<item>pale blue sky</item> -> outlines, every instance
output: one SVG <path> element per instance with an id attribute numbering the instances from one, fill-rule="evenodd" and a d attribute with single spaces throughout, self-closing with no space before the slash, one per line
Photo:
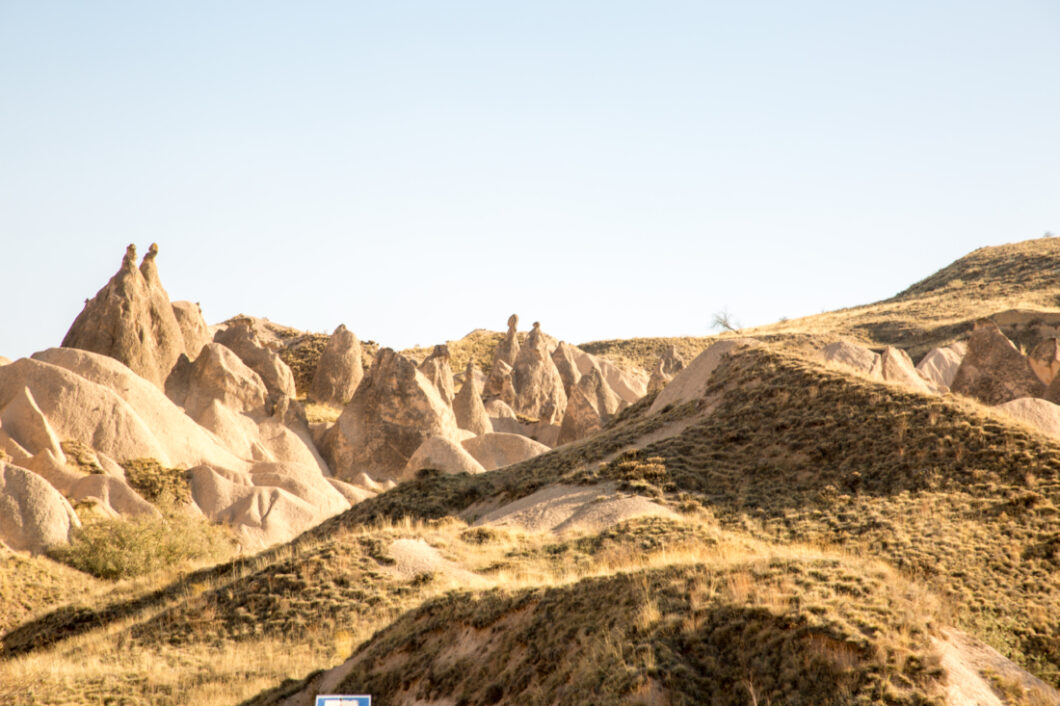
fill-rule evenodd
<path id="1" fill-rule="evenodd" d="M 210 323 L 242 312 L 325 332 L 344 322 L 359 336 L 397 347 L 454 339 L 477 327 L 502 328 L 511 311 L 566 340 L 709 333 L 712 313 L 726 307 L 746 326 L 885 298 L 976 247 L 1032 238 L 1060 226 L 1060 2 L 872 2 L 547 2 L 65 2 L 0 0 L 0 248 L 5 294 L 0 320 L 0 355 L 14 357 L 58 343 L 83 304 L 117 269 L 125 244 L 160 242 L 160 273 L 172 298 L 200 301 Z"/>

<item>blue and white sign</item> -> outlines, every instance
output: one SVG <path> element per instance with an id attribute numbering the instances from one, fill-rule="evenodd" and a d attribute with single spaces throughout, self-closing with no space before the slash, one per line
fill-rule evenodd
<path id="1" fill-rule="evenodd" d="M 318 695 L 316 698 L 315 706 L 371 706 L 371 695 Z"/>

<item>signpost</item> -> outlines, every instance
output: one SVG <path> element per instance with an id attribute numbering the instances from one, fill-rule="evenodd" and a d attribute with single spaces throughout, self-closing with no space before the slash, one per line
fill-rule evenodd
<path id="1" fill-rule="evenodd" d="M 315 706 L 371 706 L 371 695 L 316 695 Z"/>

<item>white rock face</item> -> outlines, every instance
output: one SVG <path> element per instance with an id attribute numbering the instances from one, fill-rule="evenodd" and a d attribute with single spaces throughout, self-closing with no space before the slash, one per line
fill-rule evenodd
<path id="1" fill-rule="evenodd" d="M 134 373 L 124 365 L 106 356 L 73 349 L 50 349 L 0 368 L 0 410 L 27 388 L 58 439 L 79 441 L 113 459 L 154 458 L 171 467 L 210 463 L 231 468 L 240 467 L 244 463 L 222 445 L 218 439 L 193 421 L 155 386 Z M 42 448 L 28 448 L 28 452 L 34 456 Z"/>
<path id="2" fill-rule="evenodd" d="M 468 473 L 475 474 L 485 472 L 485 468 L 455 440 L 434 437 L 427 440 L 414 452 L 405 468 L 403 476 L 411 479 L 419 470 L 426 469 L 438 470 L 449 474 Z"/>
<path id="3" fill-rule="evenodd" d="M 332 334 L 321 356 L 308 393 L 309 398 L 317 402 L 341 406 L 349 402 L 364 376 L 361 346 L 356 336 L 341 323 Z"/>
<path id="4" fill-rule="evenodd" d="M 937 389 L 930 385 L 916 370 L 908 354 L 903 350 L 893 347 L 887 347 L 880 356 L 881 373 L 884 380 L 898 383 L 923 394 L 936 394 Z"/>
<path id="5" fill-rule="evenodd" d="M 376 480 L 400 479 L 412 454 L 429 438 L 438 437 L 454 440 L 458 438 L 458 428 L 452 409 L 440 395 L 435 385 L 421 373 L 413 362 L 386 347 L 378 353 L 371 369 L 335 424 L 328 432 L 324 441 L 324 454 L 336 476 L 342 479 L 349 479 L 363 473 Z"/>
<path id="6" fill-rule="evenodd" d="M 710 382 L 710 378 L 725 356 L 742 348 L 758 346 L 758 342 L 753 339 L 743 338 L 732 338 L 715 343 L 705 350 L 675 376 L 671 382 L 659 393 L 649 410 L 653 415 L 668 405 L 677 405 L 703 396 Z"/>
<path id="7" fill-rule="evenodd" d="M 549 447 L 520 434 L 494 432 L 468 439 L 462 442 L 463 448 L 487 470 L 493 470 L 521 462 L 550 451 Z"/>
<path id="8" fill-rule="evenodd" d="M 825 346 L 820 353 L 820 357 L 823 362 L 836 364 L 844 366 L 873 378 L 882 378 L 880 355 L 871 350 L 848 341 L 836 341 Z"/>
<path id="9" fill-rule="evenodd" d="M 158 246 L 153 244 L 138 270 L 135 264 L 136 250 L 132 244 L 128 247 L 119 270 L 85 307 L 72 324 L 62 343 L 62 347 L 81 349 L 112 357 L 160 388 L 180 355 L 186 352 L 184 336 L 167 294 L 161 285 L 155 261 Z"/>
<path id="10" fill-rule="evenodd" d="M 197 357 L 204 346 L 212 341 L 212 337 L 209 328 L 206 324 L 198 304 L 187 301 L 174 301 L 172 305 L 172 309 L 184 339 L 185 354 L 193 360 Z"/>
<path id="11" fill-rule="evenodd" d="M 469 361 L 464 376 L 464 382 L 460 390 L 455 396 L 453 402 L 453 408 L 457 423 L 460 429 L 466 430 L 475 435 L 480 435 L 493 431 L 492 423 L 483 403 L 478 385 L 476 381 L 476 372 L 473 363 Z"/>
<path id="12" fill-rule="evenodd" d="M 917 366 L 917 370 L 924 378 L 938 387 L 943 387 L 947 389 L 951 386 L 962 361 L 967 351 L 967 344 L 963 342 L 957 342 L 946 347 L 932 349 L 920 362 Z"/>
<path id="13" fill-rule="evenodd" d="M 268 347 L 267 343 L 258 335 L 251 320 L 247 319 L 238 319 L 224 329 L 217 332 L 213 340 L 231 349 L 244 363 L 261 377 L 273 400 L 283 396 L 296 397 L 296 388 L 293 374 L 289 367 L 282 361 L 278 353 Z"/>
<path id="14" fill-rule="evenodd" d="M 1047 435 L 1060 438 L 1060 405 L 1038 398 L 1019 398 L 998 405 L 997 409 L 1004 411 L 1011 416 L 1036 428 Z"/>
<path id="15" fill-rule="evenodd" d="M 53 546 L 67 543 L 72 529 L 80 526 L 80 522 L 67 500 L 45 480 L 31 471 L 0 461 L 0 542 L 15 550 L 40 553 Z"/>

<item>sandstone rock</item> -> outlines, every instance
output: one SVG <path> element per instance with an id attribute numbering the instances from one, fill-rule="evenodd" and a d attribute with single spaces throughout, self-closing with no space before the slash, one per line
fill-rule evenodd
<path id="1" fill-rule="evenodd" d="M 193 361 L 199 354 L 203 347 L 212 341 L 212 336 L 202 314 L 200 306 L 196 303 L 185 301 L 172 302 L 173 312 L 183 336 L 185 353 Z"/>
<path id="2" fill-rule="evenodd" d="M 563 382 L 565 391 L 569 397 L 582 375 L 578 362 L 579 358 L 588 355 L 576 347 L 565 342 L 560 342 L 551 356 Z"/>
<path id="3" fill-rule="evenodd" d="M 661 391 L 673 378 L 665 372 L 665 361 L 661 358 L 657 363 L 649 380 L 647 392 L 650 394 Z"/>
<path id="4" fill-rule="evenodd" d="M 351 506 L 377 495 L 377 492 L 371 490 L 351 483 L 344 482 L 334 478 L 327 478 L 327 480 L 345 499 Z"/>
<path id="5" fill-rule="evenodd" d="M 1028 356 L 1028 362 L 1040 380 L 1047 386 L 1051 384 L 1060 369 L 1060 342 L 1054 336 L 1041 341 L 1033 348 Z"/>
<path id="6" fill-rule="evenodd" d="M 401 478 L 408 460 L 424 441 L 432 437 L 455 438 L 457 427 L 452 409 L 439 394 L 436 387 L 418 370 L 414 362 L 386 347 L 376 355 L 373 365 L 352 399 L 325 438 L 324 449 L 325 457 L 338 478 L 345 480 L 363 472 L 377 480 Z"/>
<path id="7" fill-rule="evenodd" d="M 454 398 L 454 388 L 453 375 L 450 364 L 450 352 L 447 345 L 435 345 L 432 352 L 419 366 L 419 370 L 435 386 L 443 400 L 451 405 Z"/>
<path id="8" fill-rule="evenodd" d="M 508 326 L 505 338 L 498 346 L 495 350 L 492 363 L 495 366 L 498 361 L 503 361 L 508 365 L 513 367 L 520 351 L 520 346 L 517 332 L 518 316 L 513 313 L 508 320 Z"/>
<path id="9" fill-rule="evenodd" d="M 210 521 L 230 524 L 244 548 L 255 550 L 288 540 L 313 526 L 323 519 L 311 504 L 278 487 L 259 487 L 246 482 L 236 482 L 216 472 L 207 466 L 199 466 L 190 471 L 192 499 Z"/>
<path id="10" fill-rule="evenodd" d="M 662 372 L 671 378 L 683 369 L 687 363 L 678 351 L 676 345 L 670 345 L 662 354 L 659 359 L 662 363 Z"/>
<path id="11" fill-rule="evenodd" d="M 1054 403 L 1044 399 L 1029 398 L 1018 398 L 998 405 L 997 409 L 1001 410 L 1013 417 L 1036 428 L 1047 435 L 1060 438 L 1060 405 Z"/>
<path id="12" fill-rule="evenodd" d="M 92 474 L 83 477 L 74 483 L 66 493 L 71 502 L 77 503 L 93 499 L 110 515 L 125 517 L 147 516 L 161 517 L 161 513 L 121 479 L 101 474 Z"/>
<path id="13" fill-rule="evenodd" d="M 364 375 L 360 343 L 354 334 L 340 324 L 332 334 L 321 356 L 311 383 L 308 395 L 311 400 L 321 403 L 342 406 L 346 404 L 353 396 Z"/>
<path id="14" fill-rule="evenodd" d="M 677 374 L 671 382 L 661 391 L 652 404 L 649 411 L 653 414 L 658 412 L 668 405 L 676 405 L 702 397 L 705 393 L 714 372 L 726 356 L 741 349 L 760 345 L 756 340 L 747 338 L 731 338 L 714 343 Z"/>
<path id="15" fill-rule="evenodd" d="M 2 356 L 0 356 L 0 366 L 6 365 L 11 363 L 12 362 L 9 358 Z"/>
<path id="16" fill-rule="evenodd" d="M 842 365 L 872 378 L 878 379 L 882 377 L 881 360 L 878 354 L 867 348 L 845 341 L 838 341 L 829 344 L 822 349 L 820 356 L 824 362 Z"/>
<path id="17" fill-rule="evenodd" d="M 318 469 L 308 463 L 274 462 L 261 462 L 253 465 L 248 473 L 252 485 L 259 487 L 278 487 L 307 502 L 314 507 L 321 519 L 335 515 L 349 508 L 349 504 L 343 496 Z"/>
<path id="18" fill-rule="evenodd" d="M 484 472 L 485 468 L 457 442 L 451 439 L 434 437 L 427 440 L 415 451 L 405 467 L 403 477 L 412 478 L 420 469 L 432 469 L 441 471 L 448 474 L 468 473 L 475 474 Z"/>
<path id="19" fill-rule="evenodd" d="M 524 346 L 519 351 L 512 373 L 512 380 L 516 395 L 513 407 L 517 413 L 552 424 L 559 423 L 563 416 L 567 401 L 562 379 L 556 366 L 547 351 L 547 344 L 542 338 L 539 322 L 535 322 Z"/>
<path id="20" fill-rule="evenodd" d="M 512 374 L 513 369 L 505 361 L 497 361 L 493 365 L 485 382 L 483 393 L 484 402 L 493 399 L 498 399 L 510 406 L 515 403 L 515 391 Z"/>
<path id="21" fill-rule="evenodd" d="M 917 370 L 929 383 L 933 383 L 937 388 L 949 388 L 952 384 L 954 378 L 967 351 L 967 344 L 963 342 L 957 342 L 945 347 L 932 349 L 920 362 L 917 366 Z"/>
<path id="22" fill-rule="evenodd" d="M 57 457 L 49 450 L 45 449 L 35 455 L 19 465 L 38 474 L 61 493 L 66 495 L 74 485 L 84 477 L 83 472 L 73 469 Z"/>
<path id="23" fill-rule="evenodd" d="M 551 357 L 564 382 L 565 392 L 569 393 L 568 384 L 573 385 L 592 369 L 598 370 L 604 380 L 619 398 L 630 404 L 638 400 L 647 393 L 650 375 L 642 370 L 624 370 L 605 358 L 594 356 L 576 347 L 566 343 L 560 343 L 552 353 Z"/>
<path id="24" fill-rule="evenodd" d="M 67 543 L 72 529 L 80 526 L 80 522 L 68 501 L 45 480 L 31 471 L 0 461 L 0 540 L 13 550 L 40 553 L 52 546 Z"/>
<path id="25" fill-rule="evenodd" d="M 247 319 L 237 319 L 224 329 L 215 334 L 214 341 L 223 345 L 231 350 L 250 368 L 262 378 L 273 402 L 281 396 L 296 397 L 296 388 L 293 374 L 288 366 L 283 362 L 278 353 L 268 347 L 255 331 L 251 321 Z"/>
<path id="26" fill-rule="evenodd" d="M 474 364 L 469 360 L 464 376 L 464 383 L 460 391 L 453 400 L 453 409 L 457 424 L 462 429 L 467 430 L 477 435 L 488 433 L 493 431 L 492 423 L 484 405 L 475 381 L 475 371 Z"/>
<path id="27" fill-rule="evenodd" d="M 109 356 L 119 361 L 160 388 L 180 355 L 186 352 L 184 337 L 168 297 L 159 280 L 155 260 L 158 246 L 153 244 L 138 270 L 135 265 L 136 249 L 129 245 L 118 273 L 89 301 L 73 323 L 62 343 L 63 347 L 81 349 Z"/>
<path id="28" fill-rule="evenodd" d="M 622 403 L 606 384 L 598 370 L 594 369 L 581 378 L 570 399 L 558 433 L 557 443 L 561 445 L 584 438 L 601 429 L 618 411 Z"/>
<path id="29" fill-rule="evenodd" d="M 928 384 L 925 380 L 916 370 L 908 354 L 903 350 L 888 346 L 880 356 L 880 366 L 881 374 L 884 380 L 901 384 L 915 391 L 927 394 L 936 394 L 938 390 Z"/>
<path id="30" fill-rule="evenodd" d="M 463 448 L 488 471 L 504 467 L 521 462 L 550 451 L 549 447 L 520 434 L 504 433 L 488 433 L 462 442 Z"/>
<path id="31" fill-rule="evenodd" d="M 1027 359 L 998 328 L 996 324 L 988 320 L 978 321 L 968 341 L 968 350 L 959 367 L 951 386 L 951 391 L 976 398 L 988 405 L 996 405 L 1022 397 L 1041 397 L 1045 392 L 1045 386 L 1034 372 Z"/>
<path id="32" fill-rule="evenodd" d="M 113 459 L 154 458 L 169 467 L 197 465 L 204 462 L 231 468 L 240 467 L 245 464 L 221 445 L 218 439 L 190 419 L 157 388 L 112 358 L 76 349 L 49 349 L 0 369 L 0 410 L 27 387 L 58 439 L 79 441 Z M 27 449 L 32 454 L 39 453 L 39 449 Z"/>
<path id="33" fill-rule="evenodd" d="M 61 461 L 65 460 L 61 445 L 61 441 L 37 404 L 29 388 L 24 387 L 9 398 L 0 410 L 0 428 L 8 438 L 18 444 L 18 448 L 35 453 L 45 450 L 51 451 Z"/>
<path id="34" fill-rule="evenodd" d="M 267 390 L 263 379 L 245 364 L 233 351 L 218 343 L 209 343 L 202 348 L 198 357 L 192 362 L 185 356 L 180 359 L 167 380 L 165 387 L 167 396 L 175 403 L 181 406 L 193 418 L 198 417 L 215 401 L 235 412 L 265 414 Z"/>

